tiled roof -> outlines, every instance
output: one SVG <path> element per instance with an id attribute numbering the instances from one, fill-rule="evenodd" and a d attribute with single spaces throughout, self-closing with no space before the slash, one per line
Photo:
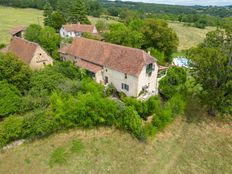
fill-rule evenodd
<path id="1" fill-rule="evenodd" d="M 28 64 L 32 61 L 31 60 L 33 57 L 36 50 L 39 45 L 35 43 L 31 42 L 28 41 L 18 37 L 14 37 L 9 46 L 3 51 L 6 52 L 11 52 L 15 54 L 18 57 L 24 62 L 27 64 Z"/>
<path id="2" fill-rule="evenodd" d="M 26 31 L 26 28 L 28 27 L 22 26 L 18 26 L 14 28 L 10 31 L 11 35 L 14 35 L 22 31 Z"/>
<path id="3" fill-rule="evenodd" d="M 66 24 L 68 25 L 63 25 L 63 27 L 66 31 L 73 32 L 86 32 L 93 33 L 93 31 L 95 27 L 94 25 L 79 24 Z"/>
<path id="4" fill-rule="evenodd" d="M 79 37 L 74 39 L 72 44 L 68 47 L 70 48 L 61 49 L 60 52 L 63 53 L 67 54 L 80 58 L 89 62 L 91 62 L 100 66 L 104 66 L 115 70 L 121 72 L 129 74 L 134 76 L 138 76 L 145 64 L 146 65 L 152 63 L 156 60 L 144 51 L 139 49 L 131 48 L 123 46 L 97 41 Z"/>
<path id="5" fill-rule="evenodd" d="M 88 62 L 84 60 L 79 59 L 76 63 L 77 66 L 88 70 L 92 72 L 96 73 L 102 70 L 103 68 L 101 66 Z"/>

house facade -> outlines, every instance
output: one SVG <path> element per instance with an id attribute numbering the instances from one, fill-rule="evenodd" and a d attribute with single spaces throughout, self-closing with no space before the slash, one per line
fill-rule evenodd
<path id="1" fill-rule="evenodd" d="M 128 96 L 132 96 L 137 97 L 144 92 L 153 94 L 157 94 L 157 83 L 158 67 L 155 59 L 143 50 L 102 42 L 79 37 L 73 40 L 72 44 L 67 45 L 59 50 L 61 58 L 65 61 L 71 61 L 75 63 L 79 67 L 86 69 L 98 83 L 104 84 L 106 85 L 112 83 L 119 92 L 124 92 Z"/>
<path id="2" fill-rule="evenodd" d="M 2 50 L 2 52 L 6 52 L 4 53 L 10 52 L 14 54 L 21 60 L 26 64 L 27 64 L 34 70 L 40 69 L 44 67 L 45 65 L 49 65 L 53 64 L 53 59 L 36 43 L 34 43 L 18 37 L 13 37 L 12 41 L 11 42 L 7 47 Z"/>
<path id="3" fill-rule="evenodd" d="M 95 26 L 96 25 L 89 25 L 83 24 L 77 23 L 79 24 L 71 24 L 63 25 L 61 29 L 60 30 L 60 36 L 64 38 L 70 38 L 77 37 L 81 37 L 83 33 L 87 33 L 98 34 L 98 32 Z"/>

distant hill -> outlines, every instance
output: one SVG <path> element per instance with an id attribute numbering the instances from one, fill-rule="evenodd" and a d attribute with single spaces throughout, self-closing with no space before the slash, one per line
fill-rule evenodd
<path id="1" fill-rule="evenodd" d="M 222 7 L 216 6 L 191 6 L 171 5 L 157 4 L 151 3 L 133 2 L 113 1 L 104 0 L 100 0 L 102 4 L 105 8 L 110 8 L 114 7 L 119 8 L 126 8 L 134 10 L 140 10 L 149 13 L 159 13 L 178 14 L 206 14 L 214 16 L 223 17 L 227 17 L 232 16 L 232 6 L 226 6 Z"/>

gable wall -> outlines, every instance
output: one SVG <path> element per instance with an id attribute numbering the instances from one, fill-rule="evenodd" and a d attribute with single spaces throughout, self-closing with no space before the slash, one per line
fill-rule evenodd
<path id="1" fill-rule="evenodd" d="M 30 67 L 34 70 L 43 68 L 46 65 L 53 64 L 53 60 L 41 47 L 37 47 L 36 52 L 35 50 L 34 56 L 31 61 L 30 63 Z"/>

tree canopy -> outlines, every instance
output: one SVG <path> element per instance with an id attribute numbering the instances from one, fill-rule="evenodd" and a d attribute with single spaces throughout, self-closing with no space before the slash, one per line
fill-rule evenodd
<path id="1" fill-rule="evenodd" d="M 5 80 L 9 83 L 15 85 L 22 93 L 29 88 L 29 83 L 31 75 L 31 71 L 30 68 L 21 61 L 14 55 L 9 53 L 8 54 L 4 54 L 0 53 L 0 81 Z"/>
<path id="2" fill-rule="evenodd" d="M 87 10 L 85 4 L 83 0 L 70 0 L 67 4 L 67 1 L 65 0 L 58 0 L 57 5 L 57 10 L 64 18 L 66 23 L 76 23 L 81 22 L 79 23 L 89 24 L 90 22 L 87 17 Z"/>
<path id="3" fill-rule="evenodd" d="M 203 89 L 201 95 L 202 101 L 210 107 L 210 113 L 214 114 L 215 110 L 226 113 L 232 113 L 232 52 L 232 33 L 229 27 L 224 31 L 219 30 L 208 33 L 206 38 L 203 43 L 196 48 L 191 49 L 188 54 L 192 61 L 193 70 L 193 74 L 197 81 L 201 85 Z"/>

